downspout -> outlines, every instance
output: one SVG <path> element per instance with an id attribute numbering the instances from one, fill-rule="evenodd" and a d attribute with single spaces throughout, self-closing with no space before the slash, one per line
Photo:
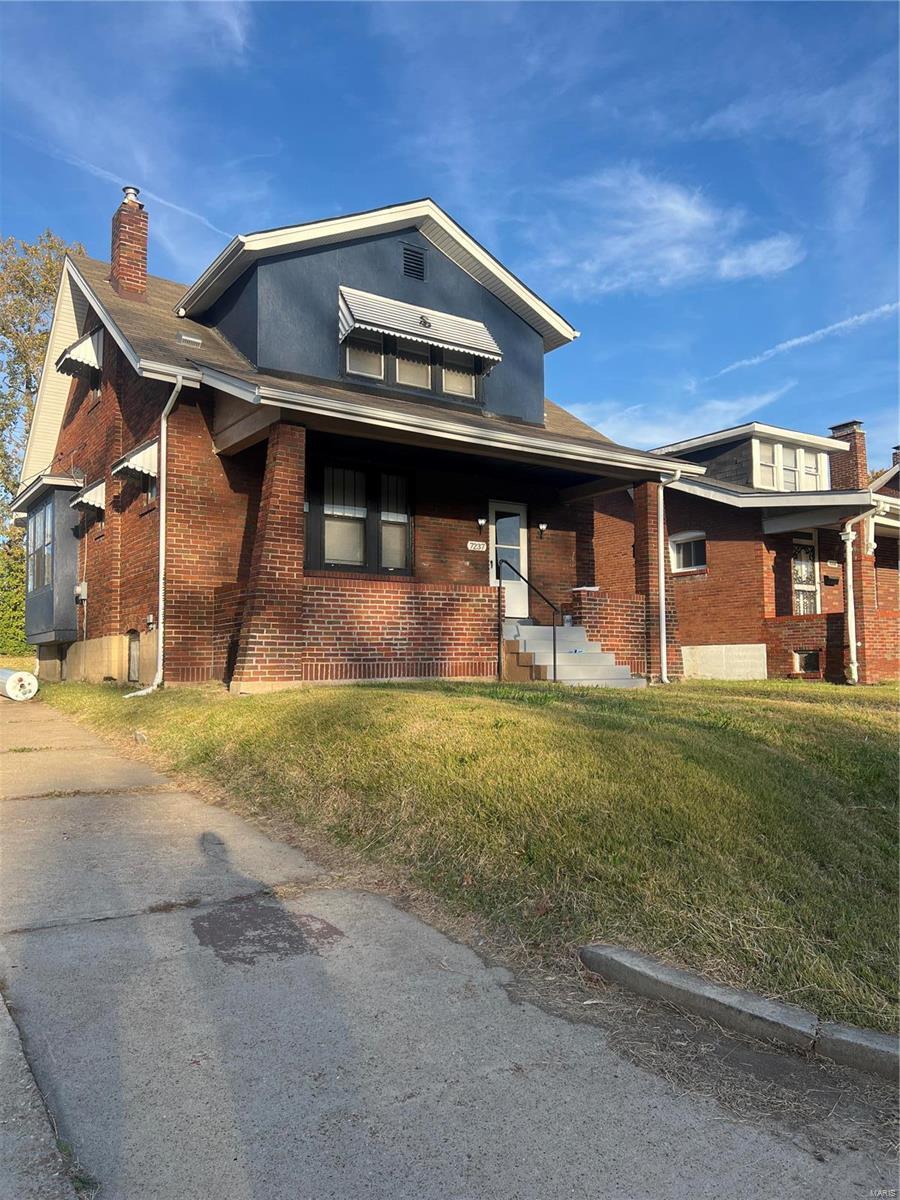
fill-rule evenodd
<path id="1" fill-rule="evenodd" d="M 852 548 L 858 532 L 852 526 L 869 518 L 879 511 L 880 506 L 876 506 L 848 520 L 844 524 L 840 535 L 845 547 L 845 579 L 846 601 L 846 618 L 849 655 L 848 671 L 850 684 L 856 685 L 859 681 L 858 649 L 856 627 L 855 594 Z"/>
<path id="2" fill-rule="evenodd" d="M 161 414 L 158 465 L 159 539 L 157 626 L 158 640 L 156 669 L 153 681 L 150 686 L 128 694 L 123 698 L 130 698 L 149 694 L 161 686 L 163 678 L 165 616 L 165 560 L 167 513 L 167 435 L 168 419 L 179 397 L 183 384 L 183 376 L 178 372 L 173 390 Z"/>
<path id="3" fill-rule="evenodd" d="M 677 468 L 671 477 L 660 478 L 658 494 L 657 531 L 658 584 L 660 665 L 660 683 L 669 684 L 667 665 L 666 595 L 665 582 L 665 553 L 666 555 L 664 487 L 668 484 L 677 481 L 681 475 L 681 470 Z"/>

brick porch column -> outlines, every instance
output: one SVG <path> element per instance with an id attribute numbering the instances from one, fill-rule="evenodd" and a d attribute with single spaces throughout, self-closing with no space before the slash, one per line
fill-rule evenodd
<path id="1" fill-rule="evenodd" d="M 301 653 L 304 648 L 303 609 L 305 463 L 305 428 L 281 422 L 271 427 L 251 565 L 249 587 L 242 620 L 236 665 L 231 690 L 265 690 L 274 685 L 296 682 L 301 679 Z"/>
<path id="2" fill-rule="evenodd" d="M 852 546 L 852 582 L 855 613 L 858 671 L 858 682 L 863 684 L 877 682 L 879 678 L 874 662 L 870 662 L 870 632 L 875 638 L 878 613 L 874 539 L 871 521 L 867 518 L 854 524 L 849 534 Z M 847 630 L 846 614 L 848 606 L 847 588 L 851 585 L 845 570 L 845 630 Z M 849 630 L 846 634 L 849 643 Z"/>
<path id="3" fill-rule="evenodd" d="M 649 678 L 660 680 L 660 667 L 658 545 L 658 518 L 661 486 L 655 483 L 644 483 L 634 487 L 634 546 L 635 592 L 647 597 L 647 657 Z M 667 646 L 667 669 L 670 680 L 682 678 L 683 670 L 666 530 L 663 530 L 666 541 L 665 566 L 665 603 Z"/>

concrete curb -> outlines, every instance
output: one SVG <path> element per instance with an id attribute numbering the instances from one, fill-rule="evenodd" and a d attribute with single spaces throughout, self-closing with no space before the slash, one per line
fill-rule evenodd
<path id="1" fill-rule="evenodd" d="M 652 957 L 615 945 L 594 944 L 581 947 L 579 955 L 587 969 L 605 979 L 641 995 L 671 1003 L 688 1011 L 712 1018 L 722 1026 L 759 1039 L 770 1040 L 828 1058 L 838 1063 L 895 1079 L 900 1068 L 900 1047 L 896 1036 L 851 1026 L 820 1022 L 816 1014 L 797 1006 L 767 999 L 755 993 L 712 982 L 695 973 L 669 966 Z"/>

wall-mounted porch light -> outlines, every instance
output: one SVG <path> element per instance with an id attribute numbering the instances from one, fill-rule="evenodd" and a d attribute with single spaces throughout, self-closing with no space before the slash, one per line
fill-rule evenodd
<path id="1" fill-rule="evenodd" d="M 538 522 L 538 529 L 540 538 L 542 539 L 548 527 L 547 522 Z"/>
<path id="2" fill-rule="evenodd" d="M 487 517 L 478 517 L 477 520 L 477 524 L 480 531 L 483 531 L 487 523 Z"/>

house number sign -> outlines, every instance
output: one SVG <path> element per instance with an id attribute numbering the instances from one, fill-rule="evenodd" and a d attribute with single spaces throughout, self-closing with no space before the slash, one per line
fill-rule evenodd
<path id="1" fill-rule="evenodd" d="M 487 551 L 487 544 L 485 541 L 475 540 L 470 540 L 467 544 L 467 550 L 472 551 Z"/>

